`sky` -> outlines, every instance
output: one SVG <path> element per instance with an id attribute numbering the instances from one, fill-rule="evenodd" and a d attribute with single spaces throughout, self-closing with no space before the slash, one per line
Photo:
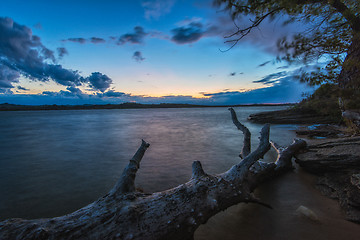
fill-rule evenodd
<path id="1" fill-rule="evenodd" d="M 275 59 L 279 54 L 276 45 L 278 39 L 296 33 L 298 26 L 283 26 L 280 19 L 265 23 L 233 47 L 226 41 L 228 36 L 237 29 L 227 12 L 213 5 L 211 0 L 141 0 L 125 1 L 103 0 L 54 0 L 50 1 L 38 0 L 1 0 L 0 17 L 0 103 L 41 105 L 42 104 L 116 104 L 126 102 L 151 103 L 179 103 L 221 105 L 264 103 L 289 103 L 300 101 L 305 93 L 313 92 L 313 88 L 297 81 L 294 77 L 302 66 L 288 66 L 286 62 L 280 62 Z M 237 20 L 236 25 L 245 27 L 250 24 L 248 16 Z"/>

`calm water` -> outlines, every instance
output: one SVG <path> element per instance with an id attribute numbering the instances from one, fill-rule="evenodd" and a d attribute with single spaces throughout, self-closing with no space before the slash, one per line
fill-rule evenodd
<path id="1" fill-rule="evenodd" d="M 238 155 L 241 148 L 242 136 L 232 123 L 229 111 L 225 108 L 198 108 L 196 109 L 152 109 L 56 111 L 0 112 L 0 220 L 14 217 L 29 218 L 51 217 L 66 214 L 82 207 L 102 196 L 110 190 L 143 139 L 149 142 L 151 146 L 146 153 L 137 176 L 137 186 L 148 192 L 159 191 L 176 186 L 188 180 L 191 175 L 191 163 L 199 159 L 208 173 L 221 173 L 239 161 Z M 273 206 L 274 211 L 250 204 L 239 204 L 212 218 L 196 232 L 196 239 L 337 239 L 345 237 L 349 239 L 358 239 L 360 232 L 360 226 L 342 220 L 343 216 L 335 202 L 320 195 L 310 184 L 315 180 L 310 176 L 301 172 L 290 173 L 281 178 L 266 184 L 256 191 L 256 195 Z M 284 107 L 245 107 L 235 109 L 240 120 L 246 124 L 252 133 L 255 149 L 261 125 L 251 123 L 245 120 L 250 113 L 280 109 Z M 272 125 L 271 130 L 271 139 L 282 145 L 288 145 L 295 136 L 293 125 Z M 295 210 L 301 205 L 308 206 L 318 214 L 322 224 L 313 223 L 296 215 Z M 273 150 L 265 156 L 268 161 L 276 157 Z"/>

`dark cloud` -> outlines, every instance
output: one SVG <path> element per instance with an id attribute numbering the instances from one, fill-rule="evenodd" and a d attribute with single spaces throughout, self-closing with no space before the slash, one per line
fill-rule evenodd
<path id="1" fill-rule="evenodd" d="M 224 104 L 228 105 L 241 104 L 273 103 L 294 103 L 300 101 L 303 97 L 303 93 L 310 93 L 314 91 L 314 89 L 305 84 L 301 83 L 293 78 L 292 76 L 287 76 L 280 79 L 275 83 L 272 86 L 243 92 L 237 91 L 232 91 L 213 93 L 207 93 L 203 95 L 209 97 L 209 102 L 212 102 L 214 104 Z"/>
<path id="2" fill-rule="evenodd" d="M 46 68 L 46 73 L 53 79 L 58 83 L 65 86 L 80 86 L 84 81 L 83 77 L 80 76 L 77 71 L 66 69 L 65 69 L 60 65 L 47 65 Z"/>
<path id="3" fill-rule="evenodd" d="M 133 59 L 137 61 L 137 62 L 141 62 L 145 60 L 145 58 L 143 57 L 141 52 L 140 51 L 136 51 L 135 53 L 134 51 L 133 58 Z"/>
<path id="4" fill-rule="evenodd" d="M 195 42 L 202 38 L 204 36 L 205 32 L 203 29 L 203 25 L 201 23 L 197 22 L 192 22 L 187 25 L 188 26 L 183 26 L 176 28 L 172 30 L 171 31 L 173 35 L 171 39 L 174 42 L 178 44 L 186 44 Z"/>
<path id="5" fill-rule="evenodd" d="M 69 39 L 63 41 L 67 41 L 72 42 L 83 44 L 87 42 L 88 41 L 84 38 L 67 38 Z"/>
<path id="6" fill-rule="evenodd" d="M 272 61 L 267 61 L 263 63 L 258 65 L 258 67 L 261 67 L 265 66 L 271 62 Z"/>
<path id="7" fill-rule="evenodd" d="M 122 45 L 127 43 L 134 44 L 138 44 L 143 43 L 144 39 L 147 34 L 141 26 L 137 26 L 135 27 L 134 28 L 134 32 L 132 33 L 128 33 L 123 35 L 119 38 L 117 43 L 118 45 Z"/>
<path id="8" fill-rule="evenodd" d="M 92 37 L 88 39 L 82 38 L 69 38 L 61 41 L 66 42 L 72 42 L 77 43 L 84 44 L 88 42 L 95 44 L 104 43 L 106 42 L 106 40 L 102 38 L 96 37 Z"/>
<path id="9" fill-rule="evenodd" d="M 48 91 L 43 91 L 42 94 L 43 95 L 51 97 L 57 97 L 74 98 L 85 98 L 89 95 L 84 94 L 81 90 L 75 87 L 70 86 L 70 87 L 65 88 L 67 89 L 66 91 L 62 90 L 58 91 L 60 92 Z"/>
<path id="10" fill-rule="evenodd" d="M 95 90 L 99 90 L 102 92 L 109 88 L 112 82 L 112 80 L 107 76 L 106 75 L 99 72 L 95 72 L 85 79 L 89 82 L 90 87 Z"/>
<path id="11" fill-rule="evenodd" d="M 270 85 L 274 83 L 287 76 L 289 74 L 285 71 L 281 71 L 283 72 L 279 72 L 271 74 L 270 74 L 259 80 L 255 81 L 252 82 L 254 83 L 261 83 L 265 85 Z"/>
<path id="12" fill-rule="evenodd" d="M 23 87 L 19 86 L 17 86 L 17 89 L 20 90 L 25 91 L 29 91 L 31 89 L 27 89 Z"/>
<path id="13" fill-rule="evenodd" d="M 58 49 L 57 47 L 58 57 L 61 58 L 65 55 L 68 55 L 68 53 L 67 49 L 63 47 L 59 47 Z"/>
<path id="14" fill-rule="evenodd" d="M 42 45 L 39 37 L 32 35 L 32 31 L 25 26 L 18 24 L 9 18 L 0 18 L 0 64 L 4 66 L 25 76 L 34 80 L 47 81 L 51 78 L 61 84 L 65 80 L 61 77 L 65 75 L 69 78 L 66 82 L 72 81 L 77 82 L 79 81 L 79 76 L 70 70 L 64 69 L 59 65 L 50 64 L 47 62 L 55 62 L 55 58 L 53 52 Z"/>
<path id="15" fill-rule="evenodd" d="M 108 91 L 103 93 L 98 93 L 97 96 L 102 97 L 107 97 L 116 98 L 121 97 L 126 95 L 126 94 L 122 92 L 118 92 L 111 90 Z"/>
<path id="16" fill-rule="evenodd" d="M 5 57 L 7 61 L 26 62 L 33 61 L 37 62 L 41 62 L 46 59 L 53 60 L 55 59 L 51 51 L 41 44 L 40 38 L 32 35 L 32 31 L 28 27 L 18 24 L 9 18 L 4 18 L 0 17 L 0 53 L 1 59 L 3 62 Z"/>
<path id="17" fill-rule="evenodd" d="M 106 42 L 103 38 L 93 37 L 91 38 L 90 39 L 91 43 L 97 44 L 100 43 L 105 43 Z"/>
<path id="18" fill-rule="evenodd" d="M 281 67 L 277 67 L 277 69 L 288 69 L 290 67 L 288 66 L 279 66 Z"/>
<path id="19" fill-rule="evenodd" d="M 83 92 L 78 88 L 71 86 L 66 88 L 66 89 L 72 93 L 79 95 L 83 94 Z"/>
<path id="20" fill-rule="evenodd" d="M 235 76 L 236 74 L 236 72 L 232 72 L 228 75 L 231 76 Z"/>
<path id="21" fill-rule="evenodd" d="M 0 86 L 0 93 L 4 95 L 8 95 L 12 96 L 13 94 L 13 92 L 8 88 L 1 88 Z M 5 100 L 5 101 L 2 102 L 9 102 Z M 1 96 L 0 94 L 0 98 L 1 100 Z"/>
<path id="22" fill-rule="evenodd" d="M 145 13 L 145 18 L 149 20 L 152 19 L 158 19 L 158 18 L 171 12 L 171 10 L 174 5 L 176 1 L 177 0 L 142 0 L 141 4 L 144 9 Z"/>
<path id="23" fill-rule="evenodd" d="M 17 71 L 15 71 L 4 65 L 1 65 L 0 63 L 0 88 L 13 88 L 12 83 L 18 82 L 20 75 Z"/>
<path id="24" fill-rule="evenodd" d="M 9 18 L 4 18 L 0 17 L 0 88 L 13 88 L 12 83 L 17 82 L 21 74 L 22 75 L 33 80 L 43 81 L 48 81 L 51 79 L 61 85 L 73 87 L 81 85 L 92 80 L 90 83 L 94 88 L 105 92 L 106 85 L 108 88 L 111 81 L 107 76 L 100 73 L 93 73 L 93 75 L 87 78 L 80 76 L 78 71 L 64 68 L 60 64 L 55 64 L 56 60 L 54 52 L 44 46 L 38 36 L 32 35 L 31 29 L 23 25 L 18 24 Z M 63 55 L 67 52 L 65 48 L 58 48 L 59 55 Z M 98 76 L 102 79 L 96 81 L 96 76 Z"/>

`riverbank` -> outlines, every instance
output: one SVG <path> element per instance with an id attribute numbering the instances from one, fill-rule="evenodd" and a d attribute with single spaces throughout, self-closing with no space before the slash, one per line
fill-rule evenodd
<path id="1" fill-rule="evenodd" d="M 316 175 L 317 179 L 316 188 L 320 190 L 321 193 L 333 199 L 337 199 L 339 203 L 346 215 L 346 219 L 353 222 L 360 223 L 360 141 L 360 137 L 346 136 L 335 137 L 324 139 L 307 139 L 308 146 L 305 152 L 296 156 L 296 162 L 304 169 L 308 172 Z"/>
<path id="2" fill-rule="evenodd" d="M 336 117 L 323 114 L 319 114 L 313 111 L 308 109 L 294 108 L 289 109 L 276 111 L 258 113 L 249 115 L 248 119 L 256 123 L 263 123 L 286 124 L 316 124 L 314 123 L 321 124 L 338 124 L 342 120 Z"/>
<path id="3" fill-rule="evenodd" d="M 149 104 L 143 104 L 131 102 L 125 102 L 127 103 L 115 104 L 102 104 L 104 105 L 96 104 L 72 105 L 21 105 L 12 104 L 6 103 L 0 104 L 0 111 L 28 111 L 51 110 L 90 110 L 97 109 L 95 110 L 102 109 L 138 109 L 161 108 L 205 108 L 228 107 L 245 107 L 268 106 L 270 107 L 275 106 L 292 106 L 295 104 L 258 104 L 238 105 L 234 105 L 230 106 L 226 105 L 205 105 L 183 104 L 171 103 Z"/>
<path id="4" fill-rule="evenodd" d="M 305 138 L 308 144 L 307 148 L 303 153 L 296 155 L 296 162 L 306 171 L 317 176 L 316 188 L 324 195 L 330 198 L 338 200 L 339 204 L 345 213 L 346 219 L 353 222 L 360 223 L 360 137 L 352 134 L 345 126 L 341 126 L 334 124 L 335 120 L 324 116 L 315 115 L 310 112 L 304 112 L 299 109 L 291 109 L 278 111 L 261 113 L 250 115 L 248 119 L 258 123 L 293 124 L 311 124 L 313 125 L 300 127 L 295 133 L 301 138 Z"/>

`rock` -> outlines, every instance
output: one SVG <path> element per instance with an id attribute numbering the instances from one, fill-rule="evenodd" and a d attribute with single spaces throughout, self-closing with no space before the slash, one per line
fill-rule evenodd
<path id="1" fill-rule="evenodd" d="M 343 137 L 345 138 L 332 139 L 318 140 L 314 140 L 310 141 L 306 152 L 296 155 L 296 161 L 300 166 L 304 168 L 308 171 L 312 173 L 319 174 L 327 172 L 337 172 L 341 171 L 346 172 L 351 171 L 360 172 L 360 137 Z"/>
<path id="2" fill-rule="evenodd" d="M 302 205 L 297 208 L 296 213 L 300 214 L 300 215 L 305 217 L 313 221 L 319 222 L 319 219 L 317 215 L 310 209 Z"/>
<path id="3" fill-rule="evenodd" d="M 346 127 L 342 126 L 327 124 L 313 124 L 315 125 L 305 126 L 301 126 L 297 131 L 296 129 L 296 134 L 302 137 L 305 136 L 309 138 L 316 139 L 336 138 L 349 136 L 351 134 L 347 132 L 347 131 Z"/>

